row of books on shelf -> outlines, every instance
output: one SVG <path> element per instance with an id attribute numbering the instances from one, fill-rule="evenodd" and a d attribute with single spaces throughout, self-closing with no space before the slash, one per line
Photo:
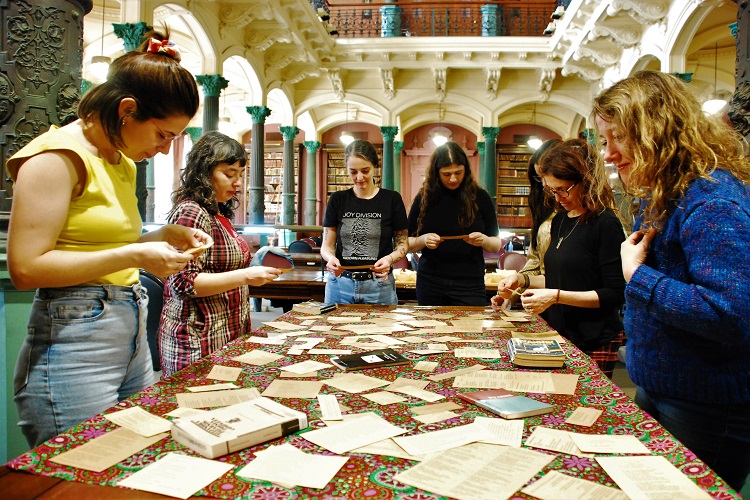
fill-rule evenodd
<path id="1" fill-rule="evenodd" d="M 498 215 L 498 224 L 502 227 L 527 228 L 531 227 L 532 223 L 532 219 L 531 216 L 512 216 Z"/>
<path id="2" fill-rule="evenodd" d="M 522 186 L 499 186 L 497 193 L 503 195 L 524 195 L 528 196 L 530 190 L 530 186 Z"/>

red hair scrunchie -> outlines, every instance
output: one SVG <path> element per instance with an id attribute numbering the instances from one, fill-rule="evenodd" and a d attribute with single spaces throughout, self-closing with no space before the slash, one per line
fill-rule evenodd
<path id="1" fill-rule="evenodd" d="M 148 44 L 147 53 L 158 54 L 164 54 L 174 59 L 178 62 L 182 61 L 179 48 L 175 43 L 168 40 L 159 40 L 151 37 Z"/>

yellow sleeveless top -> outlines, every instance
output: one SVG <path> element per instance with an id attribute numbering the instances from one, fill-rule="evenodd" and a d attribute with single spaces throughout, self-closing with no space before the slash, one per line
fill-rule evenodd
<path id="1" fill-rule="evenodd" d="M 134 162 L 122 155 L 120 164 L 113 165 L 93 154 L 79 143 L 77 139 L 53 125 L 50 130 L 36 138 L 9 159 L 6 166 L 10 176 L 14 181 L 22 165 L 28 158 L 47 151 L 64 150 L 73 152 L 83 161 L 87 175 L 83 191 L 80 195 L 71 199 L 67 217 L 55 246 L 56 250 L 79 251 L 95 251 L 120 247 L 137 241 L 141 237 L 142 225 L 135 194 L 136 185 L 136 168 Z M 86 284 L 110 284 L 128 286 L 138 282 L 139 278 L 138 268 L 128 268 L 96 279 Z"/>

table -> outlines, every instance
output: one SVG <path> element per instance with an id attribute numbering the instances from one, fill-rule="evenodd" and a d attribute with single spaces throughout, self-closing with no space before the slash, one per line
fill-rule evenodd
<path id="1" fill-rule="evenodd" d="M 533 394 L 533 398 L 556 405 L 552 414 L 525 418 L 524 439 L 538 425 L 586 433 L 634 434 L 655 454 L 663 456 L 712 496 L 724 499 L 741 498 L 708 468 L 647 414 L 641 411 L 630 398 L 608 380 L 588 357 L 572 345 L 565 343 L 566 367 L 555 372 L 579 375 L 575 395 Z M 47 459 L 115 427 L 100 414 L 10 462 L 0 472 L 0 496 L 7 498 L 40 497 L 139 498 L 150 497 L 146 493 L 111 487 L 121 479 L 155 460 L 161 454 L 174 451 L 190 455 L 198 455 L 167 438 L 99 474 L 57 465 Z M 288 489 L 268 482 L 238 479 L 231 471 L 202 491 L 201 495 L 224 498 L 405 498 L 435 499 L 443 497 L 395 482 L 392 476 L 413 466 L 414 462 L 400 458 L 366 454 L 347 453 L 350 459 L 323 491 L 304 488 Z M 244 367 L 237 385 L 263 389 L 275 379 L 281 366 L 307 359 L 327 361 L 327 355 L 309 355 L 286 357 L 264 366 L 245 365 L 230 359 L 255 348 L 286 355 L 287 346 L 260 345 L 239 339 L 193 365 L 131 397 L 105 413 L 138 405 L 159 416 L 176 408 L 175 393 L 184 392 L 185 386 L 211 382 L 204 378 L 214 364 Z M 427 389 L 463 405 L 458 417 L 428 425 L 414 421 L 410 408 L 424 404 L 420 399 L 380 407 L 358 394 L 349 394 L 324 385 L 321 393 L 339 393 L 340 401 L 355 413 L 377 409 L 387 420 L 408 430 L 410 435 L 471 423 L 476 416 L 492 416 L 479 408 L 458 400 L 450 378 L 439 382 L 431 382 Z M 491 370 L 519 370 L 510 364 L 504 346 L 511 333 L 507 330 L 493 330 L 480 333 L 455 334 L 468 339 L 493 339 L 504 354 L 500 359 L 455 358 L 451 352 L 428 357 L 405 353 L 412 360 L 439 361 L 438 374 L 479 363 Z M 558 470 L 602 484 L 613 485 L 611 479 L 593 459 L 549 452 L 556 457 L 540 473 Z M 239 467 L 252 459 L 255 452 L 285 441 L 309 453 L 326 452 L 303 438 L 306 431 L 224 456 L 223 460 Z M 564 424 L 564 417 L 580 405 L 595 405 L 605 411 L 590 429 Z M 426 374 L 412 369 L 412 364 L 368 370 L 367 375 L 391 381 L 399 377 L 424 378 Z M 279 402 L 308 414 L 312 430 L 323 426 L 315 399 L 286 398 Z M 328 315 L 339 316 L 354 312 L 364 321 L 394 307 L 370 306 L 343 306 Z M 398 306 L 414 313 L 446 313 L 456 320 L 484 309 L 480 308 L 423 308 Z M 533 318 L 532 322 L 518 324 L 518 331 L 545 331 L 548 327 L 540 318 Z M 327 340 L 316 347 L 337 347 L 341 335 L 325 335 Z M 305 317 L 293 311 L 278 319 L 299 324 Z M 332 368 L 319 371 L 318 378 L 325 381 L 340 371 Z M 314 324 L 329 324 L 325 315 Z M 275 330 L 266 324 L 260 333 Z M 500 318 L 500 313 L 488 313 L 487 317 Z M 462 343 L 450 347 L 467 347 L 473 345 Z M 518 492 L 513 498 L 530 498 Z M 490 344 L 474 344 L 486 349 Z"/>

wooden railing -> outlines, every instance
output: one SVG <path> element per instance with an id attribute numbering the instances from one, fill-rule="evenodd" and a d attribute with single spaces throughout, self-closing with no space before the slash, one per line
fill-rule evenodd
<path id="1" fill-rule="evenodd" d="M 424 2 L 403 0 L 396 3 L 375 2 L 369 3 L 329 3 L 330 15 L 329 23 L 337 32 L 337 37 L 352 38 L 372 38 L 381 37 L 381 6 L 397 6 L 401 8 L 401 36 L 482 36 L 482 13 L 481 8 L 485 5 L 497 5 L 497 36 L 543 36 L 543 32 L 557 3 L 555 0 L 531 2 L 507 0 L 503 1 L 473 0 L 457 2 Z"/>

